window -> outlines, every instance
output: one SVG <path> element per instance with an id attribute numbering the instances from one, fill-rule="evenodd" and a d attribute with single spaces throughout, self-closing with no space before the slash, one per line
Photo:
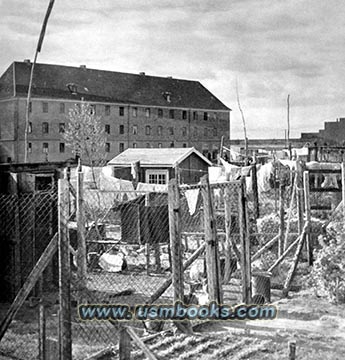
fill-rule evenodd
<path id="1" fill-rule="evenodd" d="M 149 118 L 150 116 L 150 108 L 146 108 L 145 111 L 145 116 Z"/>
<path id="2" fill-rule="evenodd" d="M 145 176 L 146 178 L 146 183 L 155 184 L 167 184 L 169 180 L 168 175 L 168 170 L 146 170 Z"/>
<path id="3" fill-rule="evenodd" d="M 32 144 L 30 141 L 28 144 L 28 153 L 31 153 L 32 151 Z"/>
<path id="4" fill-rule="evenodd" d="M 174 109 L 170 109 L 169 112 L 169 117 L 170 119 L 174 119 L 175 115 L 174 113 Z"/>
<path id="5" fill-rule="evenodd" d="M 171 148 L 174 148 L 175 145 L 174 142 L 171 142 L 170 145 Z"/>
<path id="6" fill-rule="evenodd" d="M 47 143 L 43 143 L 42 148 L 43 153 L 48 153 L 49 149 L 49 144 Z"/>
<path id="7" fill-rule="evenodd" d="M 163 129 L 162 126 L 158 126 L 157 129 L 157 133 L 160 137 L 163 133 Z"/>
<path id="8" fill-rule="evenodd" d="M 42 109 L 43 113 L 48 113 L 48 103 L 47 102 L 43 102 L 42 105 Z"/>
<path id="9" fill-rule="evenodd" d="M 123 152 L 124 150 L 124 143 L 119 143 L 119 152 Z"/>
<path id="10" fill-rule="evenodd" d="M 196 136 L 194 137 L 198 136 L 198 128 L 196 127 L 194 127 L 193 136 Z"/>
<path id="11" fill-rule="evenodd" d="M 182 127 L 182 135 L 184 138 L 187 134 L 187 128 L 186 127 Z"/>
<path id="12" fill-rule="evenodd" d="M 145 133 L 146 135 L 150 135 L 151 133 L 151 127 L 150 126 L 146 126 L 145 129 Z"/>
<path id="13" fill-rule="evenodd" d="M 137 113 L 138 111 L 137 107 L 133 107 L 132 110 L 132 115 L 133 117 L 137 117 Z"/>
<path id="14" fill-rule="evenodd" d="M 59 108 L 59 112 L 61 113 L 65 113 L 65 104 L 64 103 L 60 103 Z"/>
<path id="15" fill-rule="evenodd" d="M 124 134 L 124 125 L 120 125 L 119 128 L 119 134 Z"/>
<path id="16" fill-rule="evenodd" d="M 133 143 L 133 148 L 137 148 L 137 143 Z"/>
<path id="17" fill-rule="evenodd" d="M 187 144 L 185 143 L 183 143 L 183 148 L 186 148 L 187 146 Z"/>
<path id="18" fill-rule="evenodd" d="M 198 113 L 199 112 L 195 111 L 193 113 L 193 120 L 198 120 Z"/>
<path id="19" fill-rule="evenodd" d="M 47 122 L 43 122 L 42 125 L 42 133 L 44 134 L 48 134 L 49 132 L 49 124 Z"/>
<path id="20" fill-rule="evenodd" d="M 110 105 L 105 105 L 105 114 L 106 116 L 110 116 Z"/>
<path id="21" fill-rule="evenodd" d="M 110 152 L 110 143 L 106 142 L 108 143 L 105 143 L 105 152 Z"/>
<path id="22" fill-rule="evenodd" d="M 208 135 L 208 129 L 206 128 L 204 128 L 204 136 L 207 137 Z"/>
<path id="23" fill-rule="evenodd" d="M 158 148 L 162 148 L 162 143 L 158 143 Z"/>
<path id="24" fill-rule="evenodd" d="M 65 151 L 65 143 L 60 143 L 59 146 L 59 151 L 60 153 L 64 153 Z"/>
<path id="25" fill-rule="evenodd" d="M 65 123 L 59 123 L 59 133 L 64 133 L 65 131 Z"/>
<path id="26" fill-rule="evenodd" d="M 158 117 L 161 118 L 163 117 L 163 109 L 159 108 L 158 109 Z"/>
<path id="27" fill-rule="evenodd" d="M 109 124 L 105 124 L 105 132 L 106 134 L 110 134 L 110 125 Z"/>
<path id="28" fill-rule="evenodd" d="M 132 133 L 133 135 L 137 135 L 138 131 L 137 125 L 133 125 L 132 128 Z"/>
<path id="29" fill-rule="evenodd" d="M 213 128 L 213 136 L 217 136 L 217 128 Z"/>
<path id="30" fill-rule="evenodd" d="M 208 120 L 208 113 L 206 112 L 204 112 L 204 117 L 203 115 L 204 120 Z"/>
<path id="31" fill-rule="evenodd" d="M 29 112 L 32 112 L 32 102 L 29 102 Z"/>
<path id="32" fill-rule="evenodd" d="M 146 148 L 150 148 L 151 147 L 150 143 L 146 143 Z"/>
<path id="33" fill-rule="evenodd" d="M 173 127 L 169 127 L 168 129 L 169 135 L 174 135 L 174 128 Z"/>
<path id="34" fill-rule="evenodd" d="M 182 119 L 185 119 L 183 120 L 187 119 L 187 112 L 188 111 L 184 110 L 182 112 Z"/>
<path id="35" fill-rule="evenodd" d="M 29 122 L 28 127 L 28 133 L 32 133 L 32 122 Z"/>
<path id="36" fill-rule="evenodd" d="M 119 116 L 124 116 L 124 108 L 125 107 L 121 106 L 119 108 Z"/>

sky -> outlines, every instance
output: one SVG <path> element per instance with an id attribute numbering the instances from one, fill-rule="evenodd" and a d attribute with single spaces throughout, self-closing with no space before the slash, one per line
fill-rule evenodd
<path id="1" fill-rule="evenodd" d="M 231 109 L 231 139 L 243 138 L 242 119 L 237 100 L 238 95 L 246 123 L 248 138 L 284 138 L 287 127 L 287 98 L 290 94 L 290 137 L 299 137 L 301 132 L 316 131 L 323 128 L 325 121 L 334 121 L 340 117 L 345 117 L 345 40 L 345 6 L 342 0 L 136 0 L 55 0 L 41 51 L 38 55 L 38 62 L 74 66 L 85 65 L 89 68 L 134 73 L 144 72 L 149 75 L 198 80 L 226 105 Z M 12 62 L 33 59 L 44 17 L 49 0 L 0 0 L 0 73 L 4 72 Z"/>

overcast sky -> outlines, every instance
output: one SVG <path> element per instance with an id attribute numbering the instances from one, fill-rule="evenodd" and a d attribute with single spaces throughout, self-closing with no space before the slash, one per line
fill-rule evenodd
<path id="1" fill-rule="evenodd" d="M 299 136 L 301 131 L 316 131 L 323 127 L 324 121 L 332 121 L 345 115 L 345 38 L 345 0 L 129 0 L 55 0 L 41 52 L 38 57 L 38 62 L 77 66 L 84 63 L 89 68 L 138 73 L 143 71 L 152 75 L 198 80 L 231 109 L 231 138 L 243 137 L 242 122 L 236 99 L 236 81 L 238 85 L 240 99 L 246 120 L 249 138 L 284 138 L 284 131 L 287 127 L 287 95 L 290 94 L 290 116 L 292 136 Z M 12 62 L 33 58 L 43 20 L 49 0 L 0 0 L 0 70 L 2 74 Z"/>

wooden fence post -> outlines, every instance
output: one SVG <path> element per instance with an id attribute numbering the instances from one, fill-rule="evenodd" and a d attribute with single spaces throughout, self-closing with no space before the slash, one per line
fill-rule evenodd
<path id="1" fill-rule="evenodd" d="M 146 227 L 146 229 L 144 229 L 144 234 L 147 235 L 143 238 L 146 240 L 145 245 L 146 264 L 147 270 L 147 275 L 150 275 L 150 247 L 151 249 L 150 242 L 150 238 L 149 234 L 145 234 L 146 230 L 148 232 L 150 232 L 149 225 L 149 216 L 148 212 L 149 200 L 149 193 L 145 193 L 145 206 L 143 210 L 144 218 L 144 223 Z"/>
<path id="2" fill-rule="evenodd" d="M 216 223 L 214 216 L 210 186 L 208 179 L 208 175 L 204 175 L 201 180 L 204 211 L 204 229 L 205 233 L 206 255 L 207 276 L 209 296 L 209 301 L 215 301 L 220 304 L 222 301 L 222 293 L 221 280 L 220 267 L 219 250 L 217 234 Z"/>
<path id="3" fill-rule="evenodd" d="M 131 356 L 131 338 L 124 327 L 121 327 L 120 333 L 119 346 L 119 360 L 130 360 Z"/>
<path id="4" fill-rule="evenodd" d="M 224 272 L 223 283 L 226 284 L 230 281 L 231 273 L 231 260 L 234 254 L 232 254 L 231 247 L 231 228 L 232 224 L 231 213 L 231 203 L 230 190 L 229 185 L 226 185 L 224 193 L 224 200 L 225 222 L 225 234 L 226 238 L 225 253 L 225 267 Z"/>
<path id="5" fill-rule="evenodd" d="M 280 257 L 283 252 L 284 243 L 285 229 L 285 210 L 284 206 L 285 192 L 285 184 L 282 183 L 282 180 L 280 180 L 279 193 L 279 200 L 280 198 L 279 206 L 279 210 L 280 226 L 279 231 L 278 252 L 278 258 Z"/>
<path id="6" fill-rule="evenodd" d="M 255 224 L 256 222 L 260 215 L 259 212 L 259 199 L 258 192 L 257 175 L 257 171 L 256 164 L 257 163 L 253 164 L 251 168 L 252 174 L 252 182 L 253 200 L 254 210 L 254 214 Z"/>
<path id="7" fill-rule="evenodd" d="M 64 179 L 59 179 L 58 186 L 58 208 L 59 212 L 58 217 L 58 239 L 59 261 L 59 310 L 60 308 L 59 317 L 59 338 L 60 342 L 59 347 L 59 360 L 72 360 L 71 321 L 70 275 L 70 261 L 69 238 L 68 228 L 69 208 L 69 187 L 67 179 Z"/>
<path id="8" fill-rule="evenodd" d="M 15 188 L 14 209 L 15 212 L 14 215 L 15 216 L 14 221 L 14 264 L 15 273 L 14 275 L 15 291 L 16 295 L 18 293 L 21 287 L 21 251 L 20 228 L 20 202 L 18 194 L 18 174 L 12 174 L 13 179 L 15 182 Z"/>
<path id="9" fill-rule="evenodd" d="M 343 221 L 345 224 L 345 164 L 344 159 L 341 164 L 341 192 L 343 204 Z"/>
<path id="10" fill-rule="evenodd" d="M 83 174 L 80 168 L 78 166 L 77 177 L 76 205 L 77 234 L 77 242 L 78 246 L 77 259 L 77 269 L 79 293 L 78 296 L 80 302 L 82 302 L 83 293 L 86 288 L 87 274 L 87 260 L 86 262 L 87 253 L 85 235 L 85 224 L 83 200 Z"/>
<path id="11" fill-rule="evenodd" d="M 46 310 L 44 304 L 41 302 L 39 305 L 39 360 L 45 360 L 46 358 Z"/>
<path id="12" fill-rule="evenodd" d="M 308 263 L 310 267 L 313 263 L 313 252 L 310 235 L 310 227 L 311 229 L 310 222 L 311 214 L 310 201 L 310 197 L 309 176 L 309 172 L 305 171 L 303 175 L 304 188 L 305 202 L 304 200 L 305 206 L 306 220 L 309 224 L 308 229 L 307 227 L 306 242 L 306 246 L 308 262 Z"/>
<path id="13" fill-rule="evenodd" d="M 302 165 L 300 161 L 297 161 L 296 170 L 296 182 L 297 198 L 297 202 L 298 222 L 298 233 L 301 235 L 304 222 L 303 215 L 303 178 Z"/>
<path id="14" fill-rule="evenodd" d="M 172 266 L 172 281 L 174 292 L 174 302 L 179 301 L 183 301 L 184 293 L 183 265 L 182 262 L 182 244 L 181 233 L 180 194 L 176 178 L 174 178 L 169 181 L 168 190 L 169 216 L 170 250 L 171 248 Z"/>
<path id="15" fill-rule="evenodd" d="M 247 218 L 247 205 L 246 198 L 245 179 L 246 178 L 242 177 L 241 182 L 241 186 L 239 190 L 239 225 L 240 229 L 241 249 L 241 264 L 242 286 L 242 301 L 248 305 L 251 301 L 251 273 L 250 242 Z"/>

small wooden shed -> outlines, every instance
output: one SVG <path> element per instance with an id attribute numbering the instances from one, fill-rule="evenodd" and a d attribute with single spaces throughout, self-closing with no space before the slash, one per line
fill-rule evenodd
<path id="1" fill-rule="evenodd" d="M 208 173 L 208 167 L 213 165 L 209 160 L 193 147 L 189 148 L 129 148 L 108 162 L 108 165 L 113 166 L 113 175 L 117 178 L 138 182 L 163 185 L 168 183 L 171 178 L 178 178 L 179 183 L 189 184 L 198 183 L 201 177 Z"/>

